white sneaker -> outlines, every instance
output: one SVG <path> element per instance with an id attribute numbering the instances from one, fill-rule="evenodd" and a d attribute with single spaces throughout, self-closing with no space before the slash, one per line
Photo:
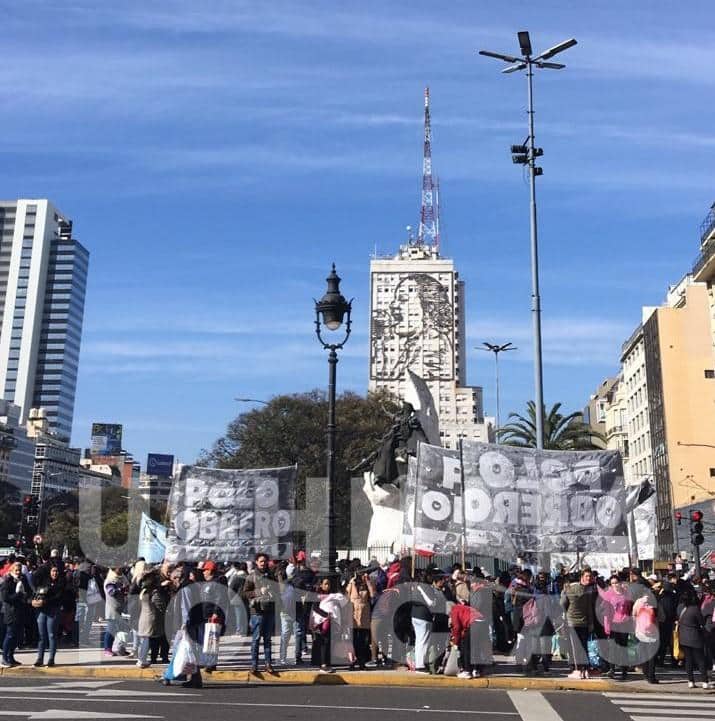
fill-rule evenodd
<path id="1" fill-rule="evenodd" d="M 466 679 L 470 679 L 473 677 L 472 676 L 471 672 L 467 671 L 463 671 L 459 673 L 458 672 L 457 678 Z"/>
<path id="2" fill-rule="evenodd" d="M 710 688 L 710 684 L 706 682 L 703 682 L 702 684 L 702 688 L 707 690 L 708 689 Z"/>
<path id="3" fill-rule="evenodd" d="M 580 671 L 578 670 L 574 670 L 569 674 L 567 678 L 572 679 L 582 679 L 582 676 Z"/>
<path id="4" fill-rule="evenodd" d="M 473 671 L 472 672 L 472 678 L 475 679 L 482 677 L 480 671 L 476 670 L 475 670 Z"/>
<path id="5" fill-rule="evenodd" d="M 691 681 L 688 681 L 688 688 L 690 689 L 694 689 L 695 687 L 695 683 Z"/>

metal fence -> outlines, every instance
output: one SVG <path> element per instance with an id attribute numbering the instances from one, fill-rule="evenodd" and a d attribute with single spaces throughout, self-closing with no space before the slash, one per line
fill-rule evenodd
<path id="1" fill-rule="evenodd" d="M 382 563 L 392 554 L 397 552 L 390 546 L 375 546 L 362 548 L 338 549 L 338 559 L 354 559 L 359 558 L 362 563 L 367 564 L 373 557 Z M 483 568 L 488 574 L 497 575 L 511 565 L 506 561 L 489 556 L 471 553 L 466 553 L 465 558 L 465 565 L 469 568 Z M 435 566 L 441 569 L 449 569 L 455 564 L 462 564 L 461 554 L 453 554 L 436 555 L 428 557 L 417 555 L 415 561 L 416 568 L 425 568 L 429 566 Z"/>

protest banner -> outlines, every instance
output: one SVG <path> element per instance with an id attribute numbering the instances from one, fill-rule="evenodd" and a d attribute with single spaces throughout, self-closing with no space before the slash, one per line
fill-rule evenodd
<path id="1" fill-rule="evenodd" d="M 453 554 L 459 550 L 464 536 L 466 550 L 502 558 L 514 558 L 525 552 L 578 552 L 627 553 L 627 534 L 624 508 L 625 492 L 621 459 L 616 451 L 538 451 L 534 449 L 463 441 L 461 451 L 420 444 L 411 501 L 406 488 L 406 508 L 411 505 L 411 512 L 406 512 L 406 534 L 411 534 L 414 525 L 414 538 L 410 539 L 416 550 Z"/>
<path id="2" fill-rule="evenodd" d="M 166 540 L 167 530 L 165 526 L 153 520 L 142 512 L 139 535 L 137 554 L 137 558 L 144 558 L 147 563 L 158 563 L 162 562 L 165 556 L 166 548 Z"/>
<path id="3" fill-rule="evenodd" d="M 167 537 L 167 560 L 174 562 L 203 560 L 232 561 L 252 560 L 259 551 L 267 553 L 275 558 L 286 558 L 292 553 L 291 534 L 294 516 L 297 473 L 296 466 L 267 469 L 216 469 L 188 466 L 183 468 L 180 476 L 173 484 L 169 500 L 170 522 Z"/>

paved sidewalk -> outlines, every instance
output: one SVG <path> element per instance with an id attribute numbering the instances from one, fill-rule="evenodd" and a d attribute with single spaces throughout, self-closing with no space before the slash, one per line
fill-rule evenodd
<path id="1" fill-rule="evenodd" d="M 250 673 L 250 638 L 241 636 L 230 636 L 222 640 L 218 671 L 203 676 L 207 682 L 261 683 L 265 682 L 310 685 L 340 685 L 442 687 L 554 690 L 570 690 L 608 692 L 678 693 L 714 694 L 700 689 L 688 691 L 685 674 L 682 669 L 658 669 L 659 685 L 645 683 L 641 674 L 632 673 L 625 682 L 612 680 L 605 676 L 598 676 L 588 680 L 567 679 L 568 669 L 565 662 L 555 660 L 550 674 L 525 676 L 517 671 L 512 657 L 497 655 L 493 666 L 483 678 L 468 680 L 442 676 L 416 674 L 403 667 L 387 670 L 379 668 L 352 672 L 345 667 L 337 667 L 334 674 L 324 674 L 309 666 L 280 666 L 275 662 L 278 658 L 278 638 L 274 639 L 274 673 Z M 35 649 L 19 650 L 16 655 L 23 666 L 1 671 L 4 678 L 21 675 L 87 678 L 151 680 L 160 677 L 166 667 L 161 663 L 145 669 L 138 668 L 134 657 L 105 657 L 101 648 L 59 648 L 56 658 L 56 666 L 52 668 L 34 668 Z M 293 648 L 289 647 L 289 658 L 294 658 Z"/>

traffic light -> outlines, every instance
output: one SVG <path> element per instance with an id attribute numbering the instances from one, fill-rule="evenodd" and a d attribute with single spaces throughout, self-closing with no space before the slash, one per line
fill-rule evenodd
<path id="1" fill-rule="evenodd" d="M 25 495 L 22 502 L 23 510 L 27 513 L 32 509 L 33 503 L 33 496 L 29 495 Z"/>
<path id="2" fill-rule="evenodd" d="M 678 526 L 680 526 L 682 522 L 682 514 L 680 511 L 676 511 L 675 514 L 675 519 L 677 523 Z"/>
<path id="3" fill-rule="evenodd" d="M 698 547 L 704 543 L 703 531 L 704 527 L 702 522 L 703 518 L 703 512 L 699 510 L 695 510 L 691 512 L 690 517 L 691 525 L 690 523 L 691 541 L 692 545 Z"/>

